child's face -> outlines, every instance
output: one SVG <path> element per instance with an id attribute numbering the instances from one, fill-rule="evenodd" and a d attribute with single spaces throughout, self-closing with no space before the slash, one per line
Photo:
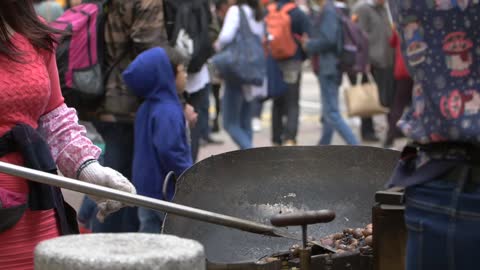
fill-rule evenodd
<path id="1" fill-rule="evenodd" d="M 185 91 L 186 84 L 187 78 L 187 73 L 186 73 L 184 65 L 178 65 L 177 67 L 176 84 L 177 92 L 181 94 L 182 93 Z"/>

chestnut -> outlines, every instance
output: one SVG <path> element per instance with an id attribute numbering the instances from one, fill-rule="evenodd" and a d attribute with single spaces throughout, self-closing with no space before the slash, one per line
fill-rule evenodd
<path id="1" fill-rule="evenodd" d="M 369 246 L 372 246 L 373 242 L 373 238 L 372 235 L 370 235 L 366 237 L 365 240 L 365 244 Z"/>
<path id="2" fill-rule="evenodd" d="M 354 238 L 359 239 L 361 239 L 363 236 L 363 229 L 358 228 L 354 230 L 353 234 Z"/>
<path id="3" fill-rule="evenodd" d="M 337 233 L 333 235 L 333 239 L 336 240 L 342 239 L 344 236 L 342 233 Z"/>
<path id="4" fill-rule="evenodd" d="M 369 236 L 373 234 L 373 230 L 368 228 L 364 229 L 366 230 L 362 230 L 364 231 L 362 232 L 365 237 Z"/>

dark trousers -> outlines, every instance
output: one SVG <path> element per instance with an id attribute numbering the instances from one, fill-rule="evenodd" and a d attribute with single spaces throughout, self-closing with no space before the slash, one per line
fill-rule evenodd
<path id="1" fill-rule="evenodd" d="M 387 140 L 394 140 L 394 139 L 402 136 L 401 132 L 396 126 L 397 122 L 399 121 L 403 114 L 406 107 L 411 103 L 413 86 L 414 83 L 412 79 L 408 79 L 395 80 L 395 86 L 396 90 L 395 93 L 395 97 L 389 113 L 389 128 L 387 134 Z"/>
<path id="2" fill-rule="evenodd" d="M 215 104 L 215 113 L 214 122 L 218 127 L 219 117 L 221 114 L 221 101 L 220 96 L 221 84 L 212 84 L 212 93 L 214 98 Z"/>
<path id="3" fill-rule="evenodd" d="M 291 140 L 296 142 L 297 132 L 298 134 L 299 116 L 299 107 L 300 91 L 301 75 L 300 73 L 297 82 L 292 84 L 288 84 L 288 91 L 283 95 L 274 99 L 272 111 L 272 143 L 281 145 L 285 141 Z"/>
<path id="4" fill-rule="evenodd" d="M 94 126 L 105 141 L 105 152 L 103 165 L 111 168 L 119 172 L 129 179 L 131 179 L 132 171 L 133 152 L 134 142 L 134 123 L 93 122 Z M 137 208 L 133 207 L 126 207 L 121 209 L 121 210 L 110 215 L 106 218 L 104 223 L 98 223 L 93 227 L 94 232 L 137 232 L 139 227 L 139 223 L 137 215 Z"/>
<path id="5" fill-rule="evenodd" d="M 200 142 L 201 138 L 207 139 L 210 135 L 209 118 L 209 102 L 210 84 L 207 84 L 204 88 L 197 92 L 189 95 L 187 102 L 192 105 L 198 115 L 198 119 L 197 123 L 191 130 L 191 141 L 192 159 L 194 162 L 197 161 L 198 157 Z"/>

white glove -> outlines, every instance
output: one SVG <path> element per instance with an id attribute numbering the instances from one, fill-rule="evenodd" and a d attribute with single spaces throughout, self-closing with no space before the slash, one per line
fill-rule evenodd
<path id="1" fill-rule="evenodd" d="M 136 190 L 129 180 L 120 173 L 110 168 L 102 166 L 96 161 L 89 164 L 79 172 L 79 180 L 94 184 L 95 184 L 135 194 L 136 194 Z M 97 219 L 101 222 L 103 222 L 106 216 L 117 211 L 126 206 L 122 203 L 117 201 L 104 199 L 96 197 L 91 197 L 97 204 L 99 210 L 97 214 Z"/>

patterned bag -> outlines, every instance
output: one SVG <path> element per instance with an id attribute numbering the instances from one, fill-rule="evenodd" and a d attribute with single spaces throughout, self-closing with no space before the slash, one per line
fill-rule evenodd
<path id="1" fill-rule="evenodd" d="M 261 41 L 251 30 L 245 13 L 242 8 L 238 6 L 240 14 L 240 27 L 233 41 L 223 49 L 223 50 L 212 57 L 212 62 L 222 78 L 242 84 L 246 84 L 259 86 L 263 85 L 266 74 L 266 61 Z"/>

